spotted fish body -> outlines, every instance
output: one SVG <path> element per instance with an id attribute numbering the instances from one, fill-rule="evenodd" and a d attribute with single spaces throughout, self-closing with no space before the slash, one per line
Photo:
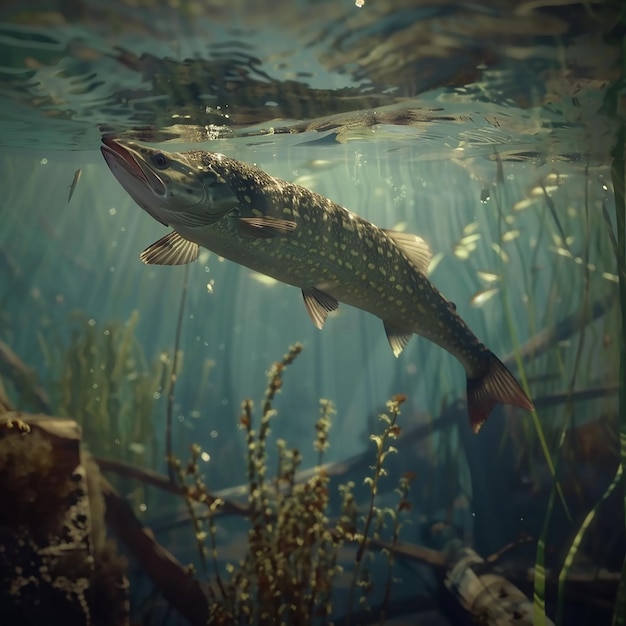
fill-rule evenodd
<path id="1" fill-rule="evenodd" d="M 323 326 L 327 316 L 341 302 L 357 307 L 382 319 L 393 352 L 397 357 L 414 333 L 424 336 L 454 355 L 465 368 L 467 375 L 468 410 L 472 427 L 477 432 L 496 403 L 507 403 L 532 411 L 533 404 L 511 374 L 490 350 L 480 342 L 458 314 L 454 306 L 433 285 L 426 275 L 431 253 L 424 241 L 417 236 L 382 229 L 313 191 L 272 177 L 258 168 L 216 153 L 197 151 L 185 153 L 168 153 L 135 143 L 104 138 L 102 152 L 114 175 L 139 205 L 156 219 L 172 228 L 172 232 L 145 250 L 140 257 L 147 263 L 178 264 L 196 260 L 200 245 L 228 259 L 301 289 L 308 312 L 318 329 Z"/>

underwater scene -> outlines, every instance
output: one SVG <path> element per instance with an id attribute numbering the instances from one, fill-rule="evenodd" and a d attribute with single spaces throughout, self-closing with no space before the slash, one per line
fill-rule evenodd
<path id="1" fill-rule="evenodd" d="M 0 625 L 361 625 L 626 626 L 626 6 L 622 0 L 477 0 L 471 3 L 436 0 L 161 0 L 6 0 L 0 4 Z"/>

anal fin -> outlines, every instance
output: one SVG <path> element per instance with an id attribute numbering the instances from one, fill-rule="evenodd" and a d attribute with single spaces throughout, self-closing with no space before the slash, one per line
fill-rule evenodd
<path id="1" fill-rule="evenodd" d="M 174 230 L 157 241 L 144 250 L 140 255 L 140 259 L 146 264 L 165 265 L 182 265 L 193 262 L 198 258 L 199 252 L 199 246 L 194 242 L 187 240 Z"/>
<path id="2" fill-rule="evenodd" d="M 322 329 L 326 320 L 328 313 L 337 310 L 338 306 L 338 301 L 332 296 L 314 287 L 302 288 L 302 293 L 307 310 L 310 317 L 314 324 L 318 329 Z"/>
<path id="3" fill-rule="evenodd" d="M 383 320 L 385 331 L 394 356 L 398 357 L 405 347 L 413 335 L 412 331 L 400 328 L 388 321 Z"/>

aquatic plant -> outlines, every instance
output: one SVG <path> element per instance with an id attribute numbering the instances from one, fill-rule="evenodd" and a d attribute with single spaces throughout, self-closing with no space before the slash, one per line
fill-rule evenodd
<path id="1" fill-rule="evenodd" d="M 359 605 L 365 606 L 372 589 L 368 568 L 362 565 L 371 540 L 378 538 L 387 517 L 391 519 L 391 548 L 396 544 L 403 523 L 401 518 L 410 508 L 408 497 L 411 476 L 401 477 L 397 491 L 399 498 L 396 508 L 379 509 L 376 504 L 379 481 L 386 474 L 384 463 L 387 456 L 396 450 L 388 443 L 401 432 L 396 422 L 404 396 L 397 396 L 388 402 L 388 412 L 380 415 L 384 431 L 371 437 L 376 447 L 372 475 L 364 479 L 370 491 L 370 498 L 363 515 L 356 506 L 353 481 L 339 486 L 342 513 L 334 520 L 330 512 L 330 479 L 322 464 L 329 441 L 329 432 L 334 408 L 328 400 L 321 400 L 319 417 L 315 425 L 314 449 L 318 452 L 317 465 L 308 479 L 302 482 L 295 480 L 302 458 L 298 449 L 288 447 L 284 439 L 276 441 L 276 458 L 272 460 L 268 446 L 268 437 L 276 412 L 272 404 L 283 383 L 282 374 L 303 349 L 298 343 L 270 370 L 259 423 L 255 429 L 252 400 L 243 401 L 240 423 L 245 434 L 247 447 L 248 513 L 247 547 L 243 559 L 238 564 L 228 563 L 223 571 L 218 562 L 216 515 L 225 502 L 211 495 L 201 475 L 199 463 L 203 450 L 197 445 L 192 445 L 190 461 L 185 465 L 174 456 L 170 460 L 180 486 L 184 490 L 202 566 L 208 573 L 208 558 L 212 562 L 213 579 L 208 585 L 210 624 L 258 624 L 267 623 L 298 624 L 326 623 L 337 610 L 333 595 L 337 578 L 345 569 L 339 560 L 340 548 L 353 544 L 356 548 L 346 613 L 349 624 L 357 590 L 360 595 Z M 392 550 L 383 547 L 387 561 L 387 573 L 381 611 L 382 621 L 391 596 L 393 560 Z M 206 504 L 207 517 L 198 515 L 194 502 Z M 276 464 L 274 477 L 268 475 L 268 466 Z"/>
<path id="2" fill-rule="evenodd" d="M 74 314 L 74 327 L 68 345 L 64 348 L 39 338 L 49 368 L 59 373 L 55 383 L 55 414 L 71 417 L 79 423 L 94 455 L 107 456 L 151 467 L 160 459 L 159 448 L 153 423 L 153 411 L 156 402 L 167 388 L 172 366 L 168 355 L 163 353 L 149 365 L 135 334 L 140 315 L 135 310 L 124 324 L 118 321 L 99 323 L 81 313 Z"/>
<path id="3" fill-rule="evenodd" d="M 127 321 L 97 322 L 81 312 L 75 312 L 70 319 L 72 327 L 71 334 L 66 345 L 60 335 L 38 336 L 40 348 L 43 353 L 51 391 L 52 414 L 66 416 L 76 421 L 82 428 L 84 440 L 88 442 L 90 452 L 97 457 L 103 457 L 153 469 L 162 463 L 164 457 L 163 442 L 158 440 L 158 432 L 155 426 L 154 411 L 160 398 L 167 394 L 172 381 L 174 364 L 167 353 L 163 352 L 149 363 L 135 334 L 140 317 L 135 310 Z M 148 504 L 148 492 L 141 485 L 133 493 L 134 501 L 145 509 Z M 181 367 L 182 355 L 179 355 L 177 369 Z"/>

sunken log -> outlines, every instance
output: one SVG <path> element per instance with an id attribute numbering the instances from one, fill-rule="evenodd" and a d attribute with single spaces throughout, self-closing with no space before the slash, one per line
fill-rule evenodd
<path id="1" fill-rule="evenodd" d="M 129 624 L 128 584 L 124 575 L 125 564 L 106 537 L 102 508 L 102 496 L 98 487 L 99 471 L 82 451 L 80 427 L 73 421 L 4 410 L 0 415 L 0 560 L 0 602 L 3 624 L 42 624 L 72 626 L 115 624 L 121 626 Z"/>
<path id="2" fill-rule="evenodd" d="M 458 539 L 453 539 L 443 548 L 449 568 L 444 580 L 445 588 L 470 615 L 473 621 L 488 626 L 534 626 L 533 604 L 524 593 L 504 577 L 494 572 L 484 559 Z M 546 617 L 544 622 L 548 626 L 554 626 L 552 621 Z"/>

